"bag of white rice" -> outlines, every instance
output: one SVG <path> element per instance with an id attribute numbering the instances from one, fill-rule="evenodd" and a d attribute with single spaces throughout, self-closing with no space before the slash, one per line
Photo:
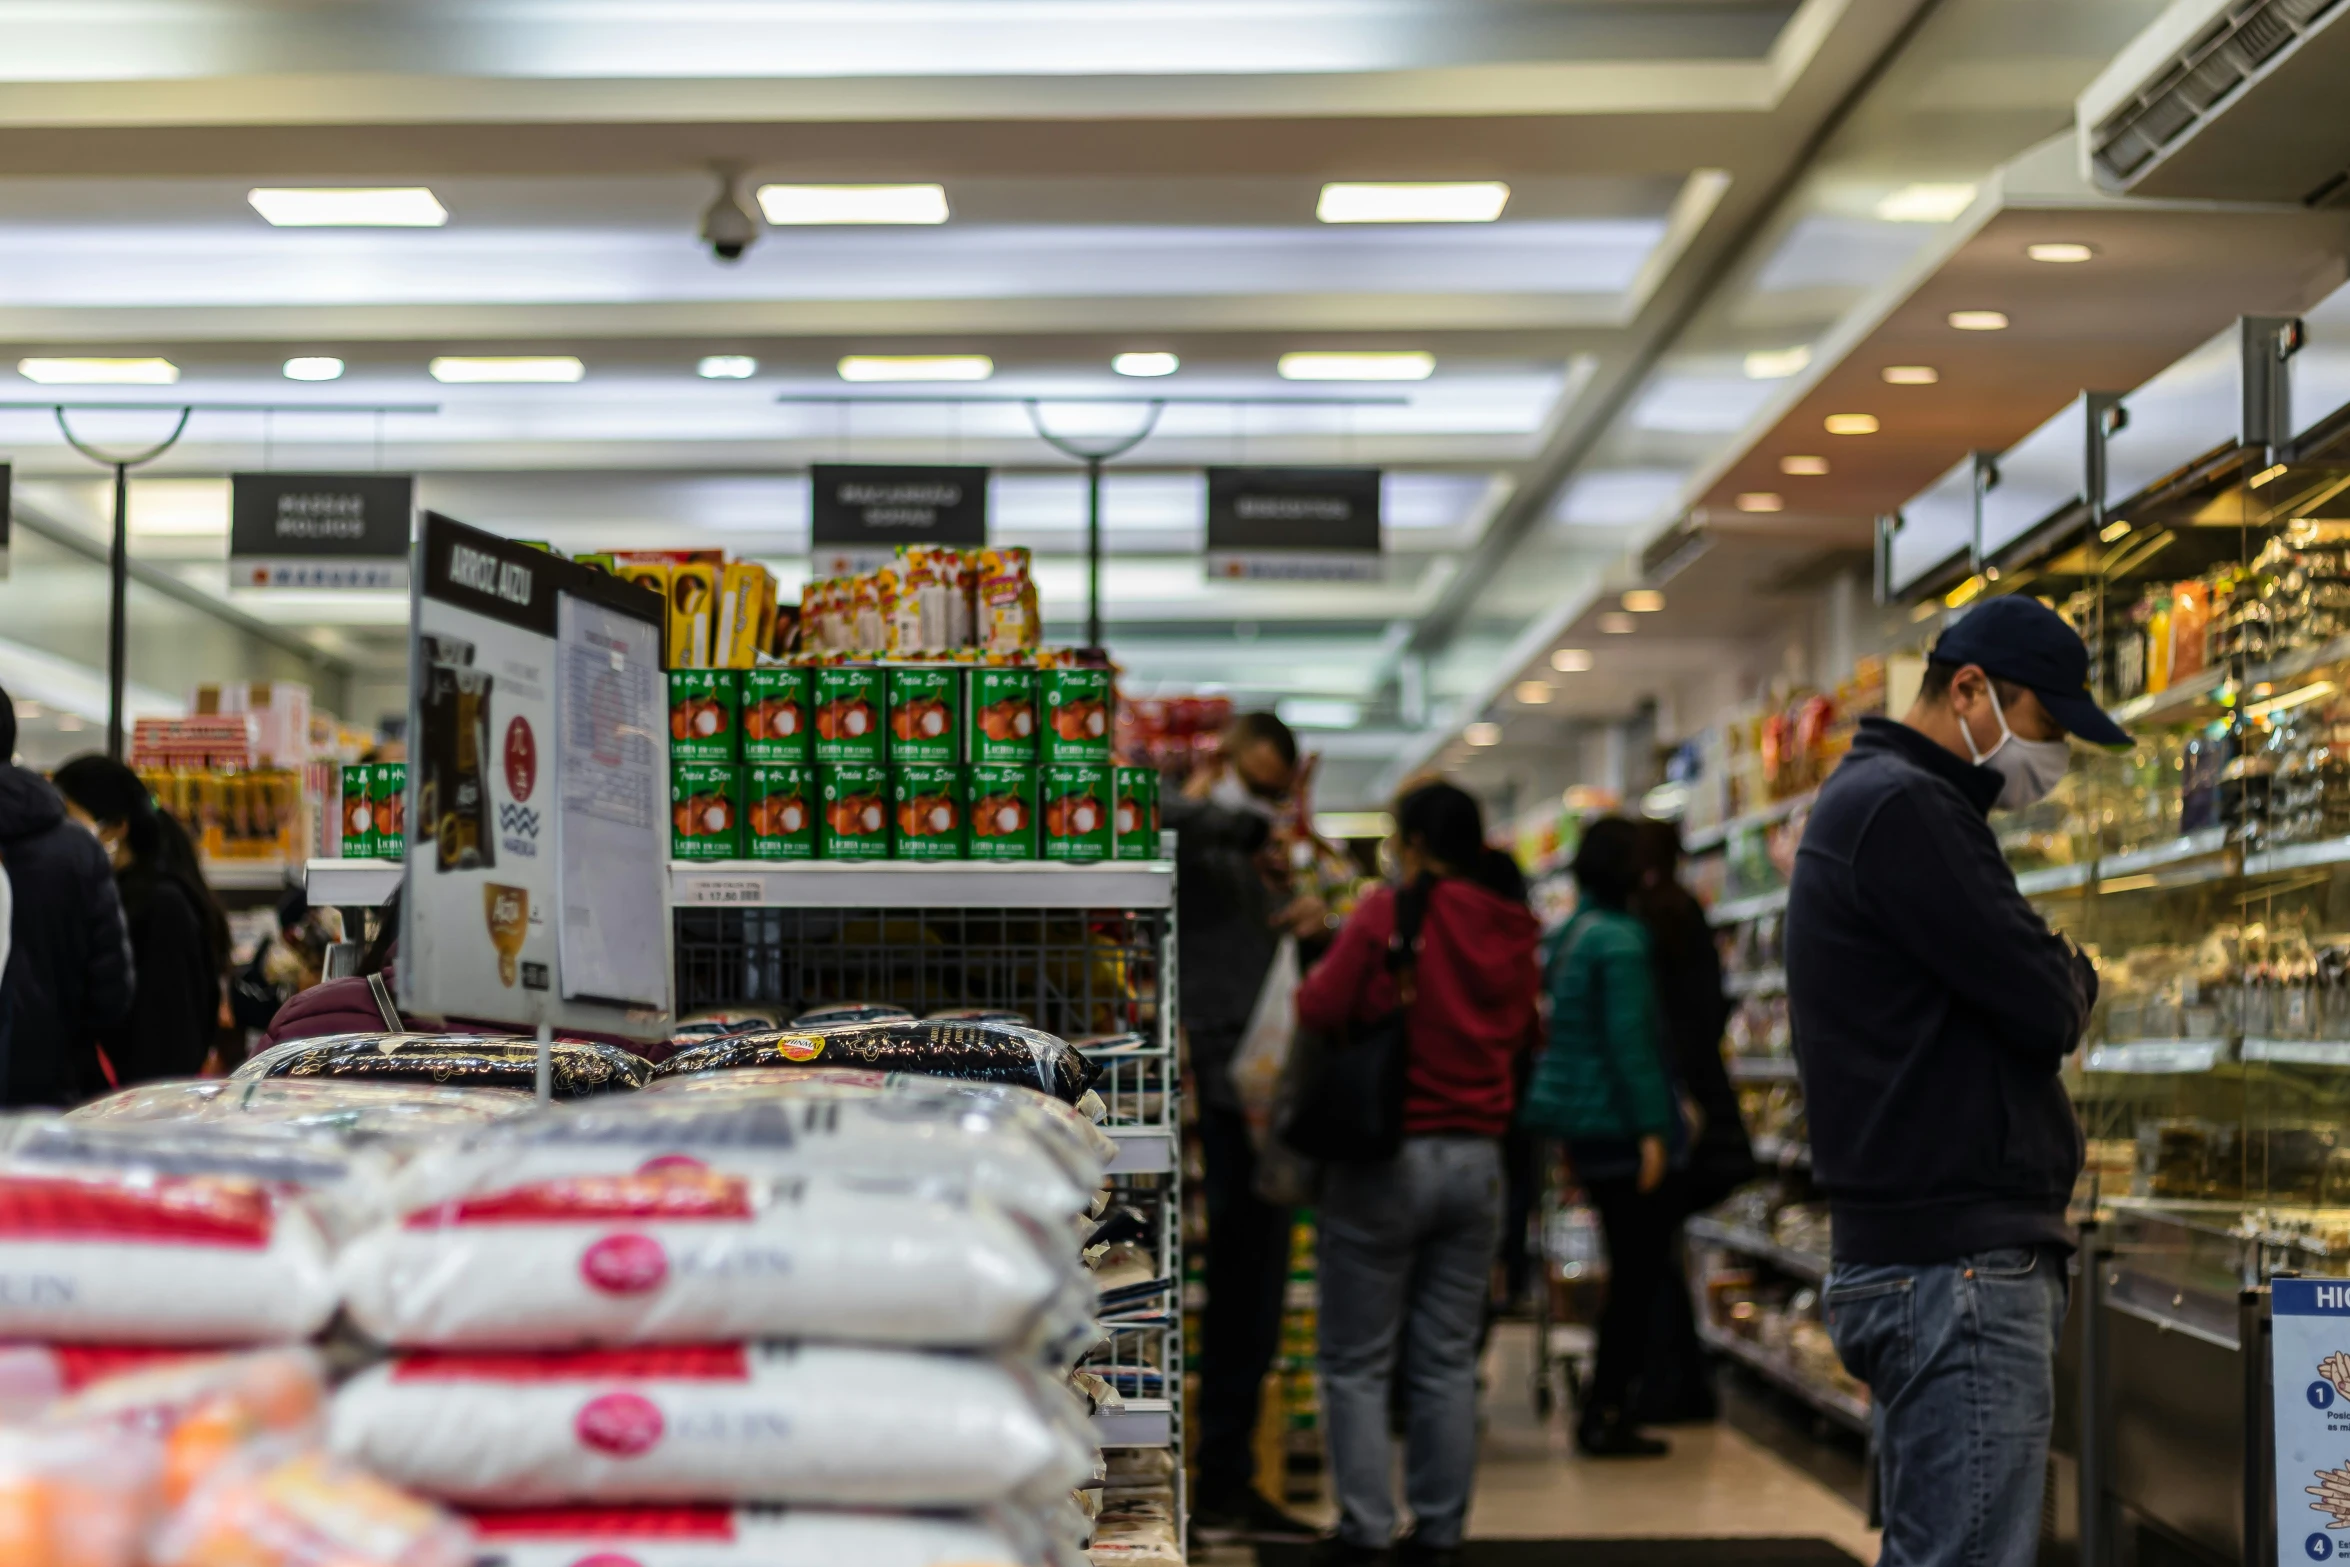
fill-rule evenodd
<path id="1" fill-rule="evenodd" d="M 118 1091 L 66 1113 L 69 1121 L 248 1123 L 330 1135 L 352 1142 L 384 1142 L 402 1148 L 533 1111 L 537 1105 L 530 1091 L 341 1078 L 283 1077 L 156 1082 Z"/>
<path id="2" fill-rule="evenodd" d="M 231 1074 L 233 1079 L 319 1077 L 536 1091 L 537 1049 L 535 1040 L 494 1036 L 356 1033 L 290 1041 L 251 1057 Z M 648 1063 L 625 1048 L 596 1041 L 558 1039 L 551 1047 L 552 1094 L 559 1099 L 638 1089 L 647 1080 Z"/>
<path id="3" fill-rule="evenodd" d="M 1064 1339 L 1093 1316 L 1074 1258 L 1045 1231 L 983 1202 L 833 1180 L 756 1180 L 675 1164 L 635 1175 L 587 1175 L 514 1186 L 448 1201 L 372 1230 L 345 1249 L 336 1271 L 347 1307 L 358 1327 L 385 1344 L 452 1348 L 549 1348 L 791 1337 L 976 1350 L 1024 1348 Z"/>
<path id="4" fill-rule="evenodd" d="M 1020 1544 L 1013 1532 L 979 1517 L 946 1517 L 797 1509 L 730 1509 L 722 1507 L 659 1508 L 489 1512 L 473 1515 L 477 1567 L 622 1567 L 866 1567 L 1043 1567 L 1048 1558 L 1037 1544 Z"/>
<path id="5" fill-rule="evenodd" d="M 793 1028 L 730 1036 L 680 1051 L 656 1070 L 660 1078 L 749 1067 L 819 1064 L 1009 1084 L 1039 1090 L 1073 1104 L 1095 1083 L 1100 1071 L 1082 1053 L 1054 1035 L 1008 1023 L 904 1020 L 830 1025 L 796 1024 Z"/>
<path id="6" fill-rule="evenodd" d="M 954 1508 L 1041 1503 L 1092 1475 L 1098 1461 L 1069 1396 L 1029 1373 L 991 1360 L 893 1350 L 807 1346 L 681 1346 L 557 1355 L 427 1355 L 406 1357 L 361 1373 L 336 1394 L 329 1422 L 332 1449 L 396 1483 L 467 1505 L 510 1507 L 760 1501 L 809 1505 Z"/>

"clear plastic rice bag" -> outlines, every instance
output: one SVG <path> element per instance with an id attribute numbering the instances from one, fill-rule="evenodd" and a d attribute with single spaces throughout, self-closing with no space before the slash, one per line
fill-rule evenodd
<path id="1" fill-rule="evenodd" d="M 355 1143 L 383 1142 L 399 1150 L 536 1109 L 531 1090 L 441 1086 L 426 1083 L 319 1077 L 259 1077 L 156 1082 L 121 1090 L 67 1112 L 68 1121 L 135 1122 L 201 1122 L 281 1128 L 289 1132 L 331 1136 Z"/>
<path id="2" fill-rule="evenodd" d="M 679 1052 L 656 1070 L 659 1078 L 750 1067 L 821 1065 L 1000 1083 L 1038 1090 L 1074 1104 L 1096 1082 L 1101 1070 L 1064 1040 L 1041 1031 L 1001 1022 L 908 1020 L 884 1022 L 813 1025 L 802 1022 L 787 1030 L 761 1031 L 718 1039 Z"/>

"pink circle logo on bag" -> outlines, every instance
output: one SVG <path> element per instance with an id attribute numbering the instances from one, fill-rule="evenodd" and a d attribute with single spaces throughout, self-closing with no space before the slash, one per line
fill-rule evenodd
<path id="1" fill-rule="evenodd" d="M 658 1288 L 666 1279 L 669 1267 L 664 1249 L 654 1238 L 636 1233 L 618 1233 L 599 1239 L 586 1250 L 580 1263 L 582 1275 L 591 1286 L 606 1293 L 622 1295 L 639 1294 Z"/>
<path id="2" fill-rule="evenodd" d="M 599 1553 L 579 1560 L 573 1567 L 642 1567 L 637 1559 L 613 1553 Z"/>
<path id="3" fill-rule="evenodd" d="M 664 1434 L 665 1423 L 659 1408 L 647 1399 L 634 1393 L 618 1392 L 598 1396 L 581 1409 L 575 1421 L 576 1434 L 584 1446 L 613 1457 L 626 1458 L 642 1455 L 657 1445 Z"/>
<path id="4" fill-rule="evenodd" d="M 704 1172 L 710 1167 L 703 1161 L 690 1155 L 681 1153 L 671 1153 L 656 1156 L 643 1162 L 638 1168 L 638 1174 L 659 1174 L 677 1171 Z"/>

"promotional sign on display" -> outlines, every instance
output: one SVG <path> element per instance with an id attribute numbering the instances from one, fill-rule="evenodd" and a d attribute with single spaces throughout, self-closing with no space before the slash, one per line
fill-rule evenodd
<path id="1" fill-rule="evenodd" d="M 1212 580 L 1373 581 L 1382 578 L 1382 473 L 1375 468 L 1211 468 L 1207 470 L 1206 572 Z"/>
<path id="2" fill-rule="evenodd" d="M 987 542 L 988 469 L 980 467 L 840 465 L 817 464 L 810 467 L 812 567 L 818 577 L 848 575 L 886 565 L 899 545 L 922 544 L 977 548 Z"/>
<path id="3" fill-rule="evenodd" d="M 406 476 L 293 473 L 247 473 L 231 475 L 230 583 L 237 586 L 318 589 L 393 589 L 407 586 L 414 482 Z"/>
<path id="4" fill-rule="evenodd" d="M 413 582 L 409 870 L 401 909 L 399 1001 L 421 1013 L 507 1024 L 653 1036 L 671 1008 L 670 938 L 664 893 L 670 817 L 661 597 L 637 585 L 427 512 L 417 536 Z"/>
<path id="5" fill-rule="evenodd" d="M 2289 1567 L 2350 1555 L 2350 1280 L 2276 1278 L 2272 1283 L 2272 1377 L 2278 1561 Z"/>

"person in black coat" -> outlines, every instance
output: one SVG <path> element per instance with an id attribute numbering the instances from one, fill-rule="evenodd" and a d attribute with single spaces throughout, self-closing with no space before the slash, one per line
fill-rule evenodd
<path id="1" fill-rule="evenodd" d="M 226 920 L 202 878 L 193 844 L 180 824 L 158 805 L 142 780 L 125 764 L 93 753 L 66 762 L 54 777 L 72 815 L 93 831 L 110 858 L 132 944 L 137 979 L 128 1016 L 99 1035 L 121 1086 L 163 1078 L 192 1076 L 201 1071 L 217 1037 L 229 938 Z"/>
<path id="2" fill-rule="evenodd" d="M 1642 882 L 1629 907 L 1649 930 L 1662 1040 L 1678 1087 L 1695 1114 L 1695 1133 L 1685 1162 L 1669 1174 L 1664 1190 L 1677 1224 L 1717 1204 L 1760 1173 L 1720 1047 L 1731 1008 L 1724 992 L 1721 962 L 1705 911 L 1678 879 L 1682 849 L 1675 823 L 1647 820 L 1639 824 Z M 1691 1288 L 1676 1249 L 1658 1297 L 1635 1413 L 1640 1422 L 1661 1424 L 1714 1418 L 1716 1401 L 1694 1320 Z"/>
<path id="3" fill-rule="evenodd" d="M 69 820 L 59 792 L 37 774 L 12 764 L 16 735 L 15 707 L 5 691 L 0 691 L 0 869 L 12 888 L 11 945 L 5 968 L 0 974 L 0 1107 L 66 1106 L 105 1089 L 95 1047 L 101 1031 L 120 1023 L 132 1007 L 133 958 L 118 894 L 105 852 L 92 835 Z"/>

